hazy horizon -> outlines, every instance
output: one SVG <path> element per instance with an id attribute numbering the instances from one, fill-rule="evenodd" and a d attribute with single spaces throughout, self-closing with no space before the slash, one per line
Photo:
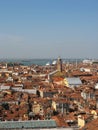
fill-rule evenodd
<path id="1" fill-rule="evenodd" d="M 41 0 L 15 0 L 17 1 L 11 0 L 3 0 L 1 1 L 0 2 L 0 59 L 11 59 L 15 58 L 20 59 L 37 59 L 58 58 L 59 55 L 62 58 L 69 58 L 76 59 L 83 58 L 97 59 L 98 51 L 97 52 L 98 44 L 98 1 L 96 0 Z"/>

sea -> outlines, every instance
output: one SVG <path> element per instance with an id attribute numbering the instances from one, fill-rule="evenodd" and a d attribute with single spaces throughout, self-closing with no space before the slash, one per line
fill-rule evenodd
<path id="1" fill-rule="evenodd" d="M 6 63 L 4 62 L 9 63 L 16 63 L 24 65 L 29 65 L 27 66 L 34 65 L 39 65 L 44 66 L 48 63 L 52 64 L 52 62 L 58 60 L 56 59 L 0 59 L 0 62 L 2 62 Z M 73 63 L 78 62 L 76 63 L 83 61 L 83 59 L 62 59 L 62 62 L 65 63 Z"/>

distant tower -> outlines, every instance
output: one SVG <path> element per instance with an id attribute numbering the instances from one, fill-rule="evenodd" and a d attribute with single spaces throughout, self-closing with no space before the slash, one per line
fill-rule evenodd
<path id="1" fill-rule="evenodd" d="M 6 62 L 6 70 L 8 68 L 8 64 Z"/>
<path id="2" fill-rule="evenodd" d="M 57 61 L 57 70 L 60 72 L 62 72 L 62 61 L 60 57 L 59 57 Z"/>

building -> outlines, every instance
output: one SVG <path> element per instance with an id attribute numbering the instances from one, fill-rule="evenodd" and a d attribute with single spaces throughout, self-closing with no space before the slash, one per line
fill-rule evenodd
<path id="1" fill-rule="evenodd" d="M 57 69 L 58 71 L 62 72 L 62 59 L 59 57 L 57 61 Z"/>
<path id="2" fill-rule="evenodd" d="M 31 121 L 12 121 L 14 122 L 8 121 L 0 122 L 0 129 L 24 129 L 22 128 L 26 129 L 30 129 L 45 128 L 56 128 L 57 126 L 55 121 L 53 120 L 33 120 Z"/>
<path id="3" fill-rule="evenodd" d="M 67 87 L 77 87 L 81 85 L 82 85 L 82 83 L 79 77 L 68 77 L 64 79 L 64 82 Z"/>

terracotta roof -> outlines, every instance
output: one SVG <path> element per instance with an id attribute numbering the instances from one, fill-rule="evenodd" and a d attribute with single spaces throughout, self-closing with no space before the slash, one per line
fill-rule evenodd
<path id="1" fill-rule="evenodd" d="M 65 119 L 60 116 L 52 116 L 52 120 L 53 118 L 56 122 L 58 127 L 68 127 L 68 124 L 63 120 Z"/>
<path id="2" fill-rule="evenodd" d="M 95 119 L 89 122 L 82 128 L 80 129 L 83 130 L 98 130 L 98 118 L 96 119 Z"/>

